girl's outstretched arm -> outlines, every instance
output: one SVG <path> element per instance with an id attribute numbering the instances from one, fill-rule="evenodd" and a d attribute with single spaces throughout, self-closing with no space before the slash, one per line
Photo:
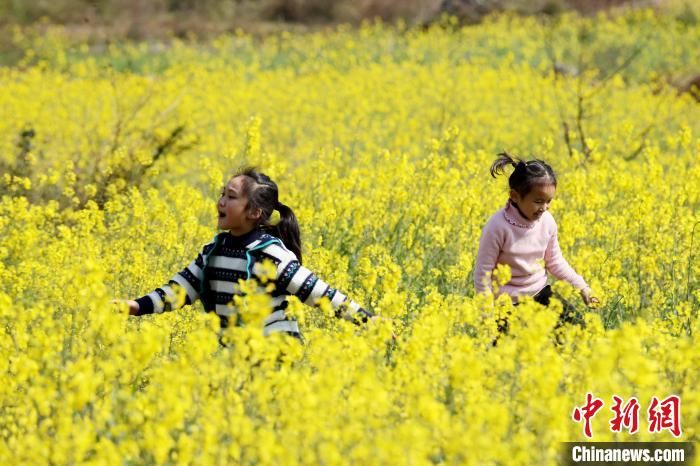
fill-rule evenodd
<path id="1" fill-rule="evenodd" d="M 339 290 L 333 288 L 300 263 L 294 253 L 279 245 L 273 243 L 262 251 L 263 255 L 267 256 L 277 264 L 276 281 L 278 288 L 296 296 L 302 302 L 310 306 L 316 306 L 322 298 L 327 297 L 336 313 L 336 316 L 355 322 L 360 321 L 365 322 L 374 317 L 373 313 L 366 310 Z"/>
<path id="2" fill-rule="evenodd" d="M 582 290 L 588 288 L 588 286 L 583 278 L 577 274 L 564 258 L 561 252 L 557 237 L 557 230 L 555 229 L 554 233 L 549 241 L 546 249 L 544 258 L 547 271 L 557 278 L 568 282 L 577 289 Z"/>
<path id="3" fill-rule="evenodd" d="M 207 256 L 214 246 L 214 241 L 204 246 L 203 250 L 198 254 L 197 258 L 170 279 L 168 283 L 158 288 L 144 296 L 133 301 L 127 301 L 129 307 L 130 315 L 142 315 L 154 313 L 160 313 L 177 309 L 185 305 L 194 303 L 200 296 L 200 292 L 203 276 L 204 263 Z M 184 300 L 178 298 L 177 292 L 184 289 L 185 296 Z"/>

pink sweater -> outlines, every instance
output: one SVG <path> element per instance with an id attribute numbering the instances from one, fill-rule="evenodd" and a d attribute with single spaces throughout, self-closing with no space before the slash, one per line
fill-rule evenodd
<path id="1" fill-rule="evenodd" d="M 578 289 L 586 288 L 587 284 L 581 276 L 576 273 L 563 257 L 557 239 L 557 225 L 551 214 L 547 211 L 537 221 L 531 221 L 524 218 L 513 205 L 508 201 L 505 207 L 494 214 L 483 229 L 474 274 L 475 289 L 479 294 L 491 289 L 491 273 L 498 264 L 506 264 L 510 266 L 512 276 L 510 281 L 498 290 L 498 294 L 505 293 L 512 297 L 523 295 L 534 295 L 546 286 L 547 279 L 546 270 L 558 279 L 567 281 Z"/>

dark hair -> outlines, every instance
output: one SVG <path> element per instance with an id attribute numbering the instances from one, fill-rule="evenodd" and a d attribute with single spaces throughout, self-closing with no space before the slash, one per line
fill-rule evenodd
<path id="1" fill-rule="evenodd" d="M 243 185 L 249 203 L 247 209 L 261 209 L 262 213 L 258 226 L 279 238 L 289 250 L 295 254 L 301 264 L 302 260 L 300 229 L 295 215 L 291 208 L 279 202 L 277 184 L 266 175 L 260 172 L 254 167 L 248 167 L 237 172 L 234 176 L 241 176 L 245 177 Z M 273 210 L 278 210 L 280 215 L 280 222 L 273 226 L 270 220 Z"/>
<path id="2" fill-rule="evenodd" d="M 526 161 L 519 159 L 515 159 L 505 152 L 501 152 L 491 166 L 490 171 L 492 178 L 504 173 L 504 166 L 511 165 L 515 168 L 508 180 L 510 188 L 516 191 L 522 196 L 526 196 L 535 185 L 540 184 L 553 184 L 556 188 L 557 182 L 556 176 L 553 170 L 546 162 L 537 159 Z"/>

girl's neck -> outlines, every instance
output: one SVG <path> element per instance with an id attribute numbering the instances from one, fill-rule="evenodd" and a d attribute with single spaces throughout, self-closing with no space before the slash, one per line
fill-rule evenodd
<path id="1" fill-rule="evenodd" d="M 510 202 L 513 207 L 515 207 L 515 208 L 522 218 L 527 221 L 532 222 L 532 220 L 528 219 L 524 213 L 521 210 L 517 204 L 517 203 L 511 200 Z"/>
<path id="2" fill-rule="evenodd" d="M 513 225 L 521 228 L 530 229 L 534 227 L 537 221 L 532 221 L 526 218 L 515 202 L 509 199 L 503 212 L 505 218 L 507 222 Z"/>
<path id="3" fill-rule="evenodd" d="M 248 235 L 256 229 L 255 225 L 250 227 L 235 230 L 233 229 L 229 230 L 229 233 L 233 236 L 238 238 L 243 237 Z"/>

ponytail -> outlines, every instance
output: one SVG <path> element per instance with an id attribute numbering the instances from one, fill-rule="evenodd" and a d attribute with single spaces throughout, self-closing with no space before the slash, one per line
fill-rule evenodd
<path id="1" fill-rule="evenodd" d="M 522 196 L 527 195 L 535 184 L 551 184 L 556 187 L 557 181 L 556 176 L 552 168 L 544 161 L 535 159 L 526 162 L 518 158 L 514 158 L 505 151 L 498 154 L 497 158 L 491 166 L 490 170 L 491 176 L 495 178 L 498 174 L 503 174 L 505 166 L 511 165 L 515 168 L 508 179 L 510 188 L 516 191 Z"/>
<path id="2" fill-rule="evenodd" d="M 497 158 L 491 166 L 490 171 L 491 176 L 495 178 L 498 175 L 504 173 L 504 167 L 507 165 L 512 165 L 515 169 L 520 164 L 525 163 L 518 159 L 518 162 L 505 151 L 500 153 L 499 153 Z"/>
<path id="3" fill-rule="evenodd" d="M 280 220 L 278 224 L 271 227 L 273 234 L 279 238 L 289 250 L 295 254 L 300 264 L 302 263 L 302 253 L 300 229 L 296 216 L 290 207 L 278 202 L 276 208 L 280 214 Z"/>

